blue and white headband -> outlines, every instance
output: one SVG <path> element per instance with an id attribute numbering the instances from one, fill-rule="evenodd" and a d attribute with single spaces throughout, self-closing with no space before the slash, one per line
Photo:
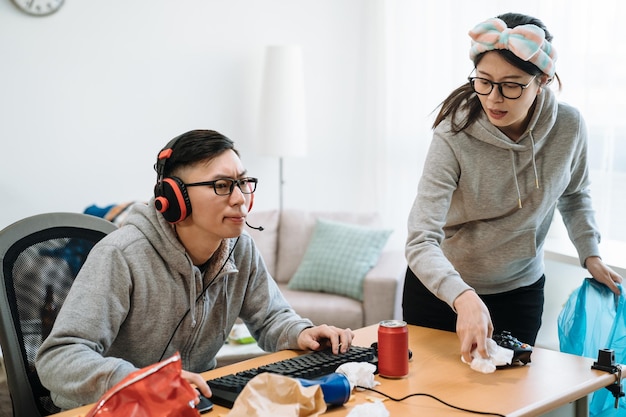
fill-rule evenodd
<path id="1" fill-rule="evenodd" d="M 546 39 L 544 30 L 533 24 L 520 25 L 513 28 L 508 28 L 505 22 L 498 18 L 491 18 L 475 26 L 468 34 L 472 39 L 470 53 L 470 59 L 474 60 L 478 55 L 487 51 L 504 49 L 510 51 L 521 59 L 532 63 L 551 78 L 555 75 L 555 62 L 557 58 L 556 51 Z"/>

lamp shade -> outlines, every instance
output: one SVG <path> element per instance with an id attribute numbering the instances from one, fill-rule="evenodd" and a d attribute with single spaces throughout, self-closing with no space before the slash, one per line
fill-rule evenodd
<path id="1" fill-rule="evenodd" d="M 304 156 L 307 152 L 305 95 L 303 75 L 303 63 L 301 47 L 290 45 L 281 45 L 266 47 L 259 113 L 258 129 L 261 151 L 267 155 L 283 157 L 296 156 Z"/>

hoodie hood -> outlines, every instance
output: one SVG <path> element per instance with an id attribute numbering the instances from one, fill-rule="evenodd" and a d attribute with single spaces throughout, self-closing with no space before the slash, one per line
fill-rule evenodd
<path id="1" fill-rule="evenodd" d="M 465 130 L 468 135 L 487 144 L 509 151 L 511 163 L 511 171 L 517 195 L 517 202 L 518 208 L 523 208 L 517 169 L 518 154 L 529 151 L 535 179 L 535 188 L 540 188 L 540 179 L 537 167 L 536 159 L 537 147 L 541 146 L 543 141 L 556 123 L 558 111 L 558 105 L 554 93 L 548 89 L 543 89 L 541 93 L 537 95 L 534 106 L 534 110 L 526 131 L 517 142 L 513 141 L 491 123 L 483 110 L 477 121 Z"/>
<path id="2" fill-rule="evenodd" d="M 534 143 L 539 144 L 545 138 L 555 125 L 557 119 L 558 109 L 558 105 L 554 93 L 549 89 L 544 88 L 541 93 L 537 95 L 532 116 L 525 133 L 520 138 L 518 142 L 514 142 L 491 123 L 486 115 L 483 111 L 477 121 L 466 129 L 464 132 L 478 140 L 503 149 L 509 149 L 515 152 L 526 151 L 534 144 L 528 140 L 528 136 L 532 133 Z M 465 117 L 464 113 L 461 117 Z"/>
<path id="3" fill-rule="evenodd" d="M 145 235 L 156 251 L 174 271 L 173 276 L 182 276 L 188 278 L 189 286 L 189 305 L 194 305 L 204 286 L 202 277 L 203 273 L 199 268 L 194 266 L 184 247 L 177 237 L 174 227 L 166 221 L 164 217 L 157 212 L 151 199 L 148 204 L 138 204 L 133 208 L 124 225 L 134 226 Z M 210 276 L 216 279 L 237 269 L 229 256 L 230 250 L 235 242 L 225 238 L 211 258 L 210 267 L 206 272 Z M 195 309 L 191 309 L 191 328 L 195 327 L 196 323 Z"/>
<path id="4" fill-rule="evenodd" d="M 177 237 L 174 227 L 169 223 L 165 219 L 154 207 L 152 198 L 147 204 L 136 204 L 126 220 L 125 225 L 130 225 L 134 226 L 146 236 L 158 254 L 170 264 L 175 270 L 181 274 L 189 274 L 189 270 L 193 264 L 184 247 Z M 232 247 L 235 239 L 224 239 L 222 243 L 211 259 L 217 262 L 219 260 L 226 261 L 227 254 Z M 236 268 L 231 259 L 223 269 L 230 270 Z"/>
<path id="5" fill-rule="evenodd" d="M 167 260 L 177 272 L 188 274 L 191 261 L 187 255 L 184 247 L 177 237 L 173 227 L 158 213 L 154 207 L 154 200 L 152 199 L 146 204 L 135 204 L 125 221 L 124 226 L 133 226 L 148 238 L 155 250 L 162 258 Z"/>

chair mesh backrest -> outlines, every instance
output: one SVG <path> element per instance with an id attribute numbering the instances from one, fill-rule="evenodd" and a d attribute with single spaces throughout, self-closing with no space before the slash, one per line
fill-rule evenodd
<path id="1" fill-rule="evenodd" d="M 68 227 L 57 227 L 34 233 L 13 244 L 6 253 L 3 263 L 3 273 L 13 320 L 22 351 L 22 358 L 34 394 L 38 402 L 41 414 L 46 415 L 60 411 L 50 400 L 49 391 L 41 385 L 34 365 L 37 352 L 42 342 L 41 331 L 41 312 L 45 299 L 47 286 L 52 285 L 56 306 L 61 307 L 78 272 L 94 244 L 106 235 L 102 232 L 93 230 Z"/>

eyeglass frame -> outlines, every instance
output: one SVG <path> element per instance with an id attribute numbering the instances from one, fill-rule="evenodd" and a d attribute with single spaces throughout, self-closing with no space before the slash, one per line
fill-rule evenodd
<path id="1" fill-rule="evenodd" d="M 216 195 L 221 196 L 227 196 L 231 195 L 234 190 L 235 184 L 243 194 L 253 194 L 256 190 L 258 182 L 258 178 L 252 177 L 245 177 L 240 179 L 225 178 L 221 178 L 211 181 L 206 181 L 191 183 L 187 183 L 183 184 L 187 187 L 202 186 L 208 186 L 212 187 Z M 219 181 L 230 181 L 230 186 L 228 194 L 219 194 L 215 186 Z M 241 183 L 246 182 L 249 184 L 254 184 L 251 191 L 248 187 L 242 188 Z"/>
<path id="2" fill-rule="evenodd" d="M 507 99 L 514 100 L 519 99 L 523 94 L 525 89 L 529 87 L 534 80 L 536 79 L 537 75 L 534 75 L 526 85 L 512 81 L 496 82 L 490 80 L 482 77 L 468 77 L 468 80 L 474 92 L 479 95 L 487 96 L 493 92 L 494 86 L 497 86 L 498 91 L 501 96 Z M 512 98 L 513 97 L 508 97 L 503 93 L 502 84 L 513 84 L 521 88 L 521 92 L 519 96 Z M 477 79 L 485 81 L 491 85 L 491 87 L 488 93 L 481 93 L 477 92 L 473 82 Z"/>

